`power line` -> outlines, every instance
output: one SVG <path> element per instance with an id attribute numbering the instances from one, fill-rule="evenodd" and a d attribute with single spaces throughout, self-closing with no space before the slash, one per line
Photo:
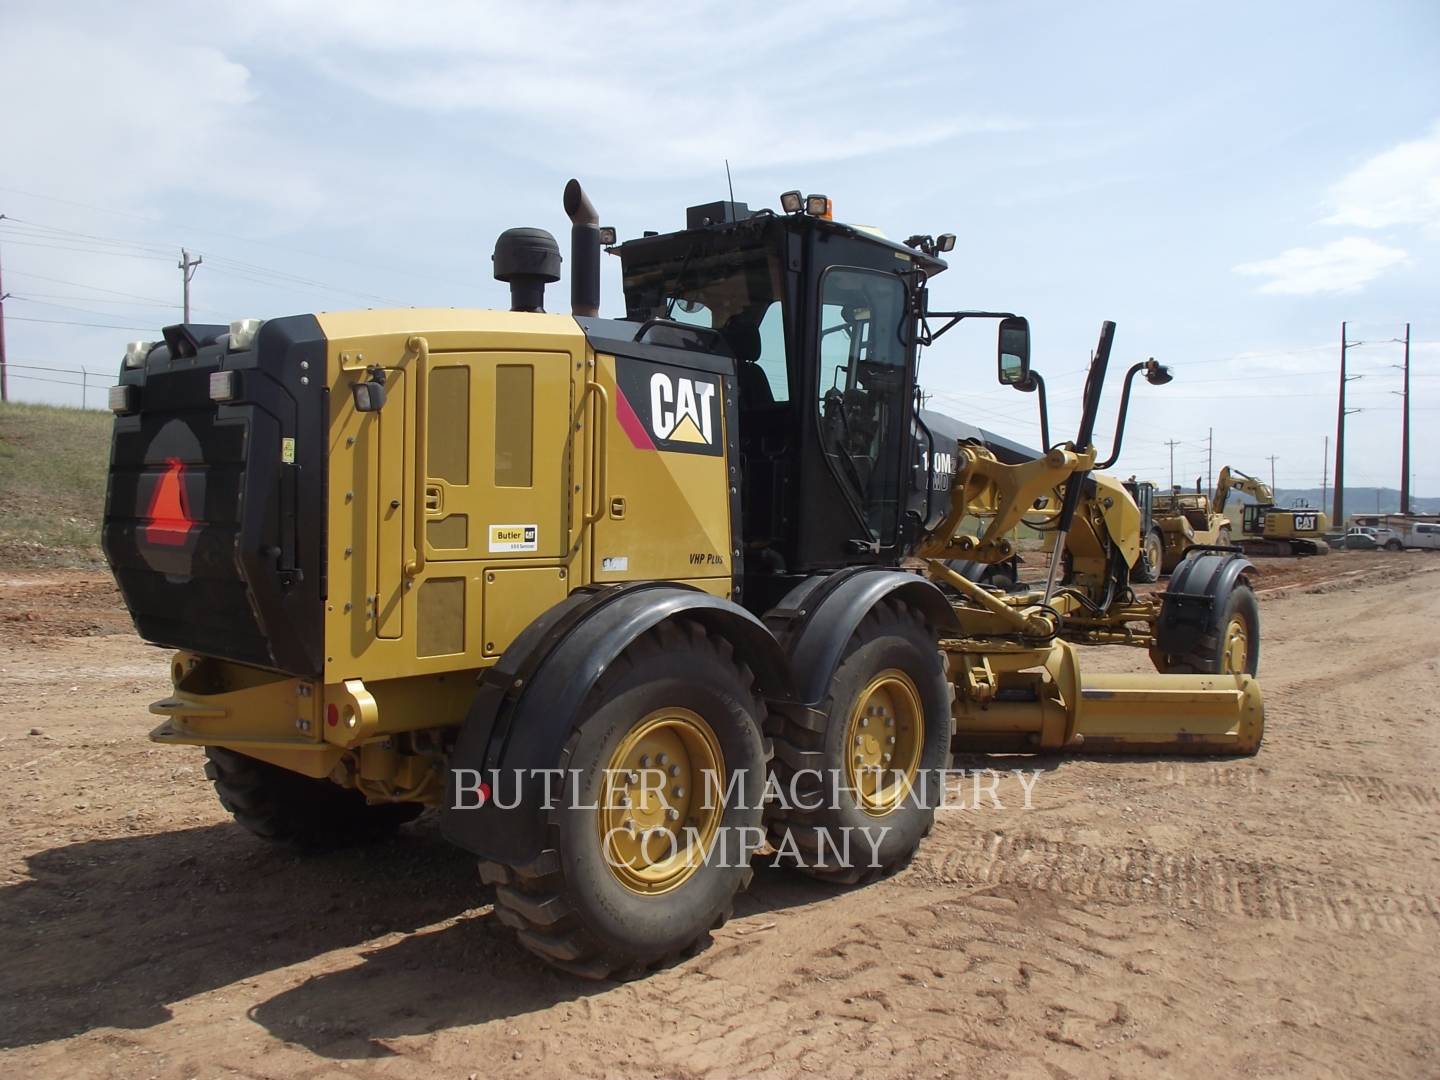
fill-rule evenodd
<path id="1" fill-rule="evenodd" d="M 11 321 L 19 321 L 57 325 L 64 325 L 127 330 L 149 331 L 159 329 L 154 326 L 144 327 L 116 324 L 85 322 L 80 321 L 48 319 L 20 316 L 10 316 Z"/>

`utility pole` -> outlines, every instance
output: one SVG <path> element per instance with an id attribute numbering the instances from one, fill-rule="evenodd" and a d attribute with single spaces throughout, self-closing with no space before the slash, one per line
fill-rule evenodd
<path id="1" fill-rule="evenodd" d="M 1410 325 L 1407 321 L 1405 332 L 1404 371 L 1402 417 L 1402 442 L 1400 504 L 1400 515 L 1408 515 L 1410 511 L 1409 487 L 1410 477 Z"/>
<path id="2" fill-rule="evenodd" d="M 1207 446 L 1207 490 L 1211 491 L 1213 498 L 1213 427 L 1208 429 Z"/>
<path id="3" fill-rule="evenodd" d="M 196 271 L 203 261 L 203 256 L 197 255 L 192 260 L 186 249 L 182 248 L 182 256 L 180 261 L 177 265 L 182 272 L 183 286 L 183 321 L 189 323 L 191 319 L 190 302 L 190 285 Z"/>
<path id="4" fill-rule="evenodd" d="M 3 266 L 0 266 L 0 402 L 8 402 L 8 381 L 6 355 L 4 317 L 4 301 L 9 294 L 5 293 L 3 287 Z M 4 215 L 0 213 L 0 220 L 4 220 Z"/>
<path id="5" fill-rule="evenodd" d="M 1275 463 L 1279 455 L 1270 455 L 1268 459 L 1271 466 L 1271 485 L 1272 495 L 1275 490 Z"/>
<path id="6" fill-rule="evenodd" d="M 1165 443 L 1169 449 L 1170 467 L 1170 490 L 1174 491 L 1174 449 L 1178 444 L 1178 440 L 1170 440 Z"/>
<path id="7" fill-rule="evenodd" d="M 1347 349 L 1353 344 L 1347 341 L 1347 322 L 1342 322 L 1339 390 L 1338 397 L 1337 430 L 1334 473 L 1335 477 L 1334 502 L 1332 520 L 1333 526 L 1344 529 L 1344 451 L 1345 417 L 1360 410 L 1346 408 L 1346 383 L 1363 376 L 1348 376 L 1346 372 Z"/>
<path id="8" fill-rule="evenodd" d="M 1322 510 L 1328 501 L 1328 477 L 1329 455 L 1329 435 L 1325 436 L 1325 444 L 1324 453 L 1322 457 L 1322 497 L 1320 503 Z"/>

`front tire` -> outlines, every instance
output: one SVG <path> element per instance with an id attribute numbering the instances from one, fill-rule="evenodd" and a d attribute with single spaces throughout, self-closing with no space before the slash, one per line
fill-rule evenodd
<path id="1" fill-rule="evenodd" d="M 1398 540 L 1393 539 L 1386 541 L 1385 548 L 1387 551 L 1396 552 L 1401 551 L 1403 547 L 1402 543 Z"/>
<path id="2" fill-rule="evenodd" d="M 311 778 L 221 747 L 206 747 L 205 775 L 212 781 L 222 806 L 247 830 L 265 840 L 307 850 L 323 850 L 382 839 L 421 813 L 424 807 L 416 803 L 392 803 L 368 804 L 362 792 L 321 779 Z"/>
<path id="3" fill-rule="evenodd" d="M 852 884 L 888 875 L 908 864 L 922 839 L 931 831 L 948 760 L 952 728 L 950 683 L 933 635 L 917 611 L 901 604 L 883 600 L 861 621 L 831 679 L 827 698 L 819 710 L 771 719 L 775 745 L 775 776 L 782 794 L 766 823 L 780 866 L 792 861 L 803 873 L 834 882 Z"/>
<path id="4" fill-rule="evenodd" d="M 1152 649 L 1151 655 L 1157 670 L 1163 673 L 1221 674 L 1226 673 L 1257 675 L 1260 649 L 1260 630 L 1258 602 L 1252 588 L 1242 580 L 1231 591 L 1217 624 L 1199 638 L 1193 648 L 1185 654 L 1171 656 Z"/>
<path id="5" fill-rule="evenodd" d="M 481 879 L 496 885 L 496 917 L 518 931 L 518 942 L 550 964 L 588 978 L 630 977 L 697 950 L 731 914 L 735 895 L 750 884 L 750 856 L 760 840 L 766 753 L 762 730 L 765 708 L 754 691 L 751 670 L 735 660 L 729 641 L 711 636 L 696 622 L 666 623 L 639 639 L 615 661 L 585 703 L 560 759 L 567 770 L 563 794 L 549 814 L 546 848 L 534 863 L 519 867 L 483 861 Z"/>

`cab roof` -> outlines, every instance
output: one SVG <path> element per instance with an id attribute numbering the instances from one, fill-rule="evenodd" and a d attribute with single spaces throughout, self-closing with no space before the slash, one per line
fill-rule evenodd
<path id="1" fill-rule="evenodd" d="M 943 259 L 890 239 L 871 227 L 848 224 L 804 213 L 778 214 L 768 209 L 751 210 L 745 203 L 720 202 L 687 208 L 687 229 L 664 233 L 648 233 L 641 237 L 627 240 L 610 250 L 642 257 L 653 252 L 658 254 L 679 241 L 689 242 L 704 235 L 722 236 L 776 227 L 788 232 L 801 232 L 808 229 L 853 239 L 873 245 L 907 259 L 931 277 L 944 271 L 948 265 Z"/>

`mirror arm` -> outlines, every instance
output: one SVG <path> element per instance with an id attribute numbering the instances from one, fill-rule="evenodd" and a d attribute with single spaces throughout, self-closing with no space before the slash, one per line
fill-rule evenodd
<path id="1" fill-rule="evenodd" d="M 939 329 L 931 332 L 928 344 L 941 336 L 966 318 L 987 318 L 1000 319 L 1017 317 L 1011 312 L 1003 312 L 973 310 L 951 311 L 925 312 L 925 318 L 934 317 L 948 320 Z"/>
<path id="2" fill-rule="evenodd" d="M 1037 389 L 1042 441 L 1042 450 L 1048 451 L 1052 444 L 1050 440 L 1050 430 L 1045 382 L 1040 374 L 1032 370 L 1031 377 L 1034 381 Z"/>
<path id="3" fill-rule="evenodd" d="M 1128 408 L 1133 382 L 1136 377 L 1147 365 L 1142 361 L 1132 366 L 1126 374 L 1117 418 L 1112 450 L 1108 458 L 1096 464 L 1096 469 L 1104 470 L 1113 466 L 1120 455 L 1122 446 Z"/>

